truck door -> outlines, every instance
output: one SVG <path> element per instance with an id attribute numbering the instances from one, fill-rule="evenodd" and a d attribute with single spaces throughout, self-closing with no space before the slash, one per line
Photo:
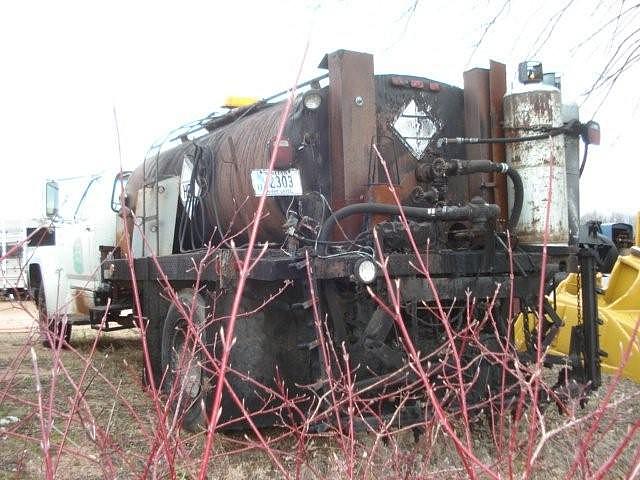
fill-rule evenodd
<path id="1" fill-rule="evenodd" d="M 93 293 L 100 283 L 100 260 L 99 245 L 114 245 L 116 222 L 116 215 L 109 207 L 109 200 L 111 192 L 111 180 L 101 176 L 92 178 L 86 186 L 75 211 L 72 225 L 67 229 L 68 235 L 66 239 L 65 258 L 62 263 L 66 274 L 71 294 L 71 299 L 76 312 L 82 314 L 88 314 L 89 309 L 93 304 Z"/>

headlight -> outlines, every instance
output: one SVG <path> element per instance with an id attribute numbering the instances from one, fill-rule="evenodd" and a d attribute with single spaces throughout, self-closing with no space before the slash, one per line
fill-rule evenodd
<path id="1" fill-rule="evenodd" d="M 303 97 L 303 101 L 304 107 L 310 110 L 316 110 L 320 106 L 322 102 L 322 98 L 319 90 L 313 89 L 304 93 Z"/>
<path id="2" fill-rule="evenodd" d="M 377 271 L 376 267 L 375 262 L 369 259 L 363 259 L 358 262 L 355 267 L 355 274 L 358 280 L 365 284 L 369 284 L 373 282 L 376 278 Z"/>

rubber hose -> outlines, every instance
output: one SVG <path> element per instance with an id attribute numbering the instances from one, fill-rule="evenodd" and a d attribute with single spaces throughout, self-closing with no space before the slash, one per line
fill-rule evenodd
<path id="1" fill-rule="evenodd" d="M 509 167 L 505 174 L 511 179 L 514 190 L 514 202 L 508 222 L 509 230 L 514 231 L 519 221 L 523 205 L 524 189 L 522 179 L 517 170 Z"/>
<path id="2" fill-rule="evenodd" d="M 474 204 L 470 203 L 462 207 L 446 207 L 428 208 L 403 206 L 402 211 L 406 217 L 427 220 L 442 220 L 446 221 L 459 220 L 468 220 L 484 216 L 488 218 L 496 218 L 499 214 L 500 210 L 498 206 L 494 204 Z M 401 209 L 398 205 L 375 203 L 359 203 L 346 206 L 335 212 L 324 222 L 318 237 L 318 242 L 325 242 L 328 238 L 334 227 L 339 221 L 347 217 L 358 214 L 375 214 L 400 215 Z"/>
<path id="3" fill-rule="evenodd" d="M 496 163 L 489 160 L 453 160 L 450 164 L 449 171 L 455 175 L 467 175 L 477 173 L 504 173 L 510 178 L 514 189 L 514 202 L 508 222 L 508 226 L 509 230 L 514 231 L 518 223 L 522 212 L 524 191 L 523 183 L 519 172 L 506 163 Z"/>

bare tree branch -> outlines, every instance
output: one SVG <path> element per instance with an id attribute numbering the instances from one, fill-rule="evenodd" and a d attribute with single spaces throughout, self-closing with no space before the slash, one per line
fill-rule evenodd
<path id="1" fill-rule="evenodd" d="M 546 44 L 549 39 L 552 35 L 554 31 L 558 24 L 565 14 L 569 8 L 574 2 L 574 0 L 569 0 L 561 9 L 551 16 L 545 28 L 540 33 L 532 45 L 538 44 L 537 48 L 531 53 L 527 55 L 528 58 L 537 56 L 540 51 Z"/>
<path id="2" fill-rule="evenodd" d="M 467 61 L 467 65 L 470 63 L 478 49 L 482 43 L 489 31 L 503 13 L 508 5 L 510 4 L 510 0 L 505 0 L 502 6 L 495 16 L 488 22 L 483 31 L 479 40 L 474 46 L 473 50 Z"/>
<path id="3" fill-rule="evenodd" d="M 623 11 L 614 17 L 604 23 L 599 27 L 590 35 L 571 49 L 570 52 L 573 53 L 590 41 L 598 35 L 614 22 L 618 22 L 622 17 L 626 15 L 630 12 L 640 7 L 640 3 L 636 3 L 636 4 Z M 620 3 L 624 3 L 624 0 L 623 1 Z"/>

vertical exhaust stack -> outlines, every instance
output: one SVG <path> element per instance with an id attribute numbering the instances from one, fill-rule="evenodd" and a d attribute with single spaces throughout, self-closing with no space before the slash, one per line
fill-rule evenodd
<path id="1" fill-rule="evenodd" d="M 518 171 L 525 185 L 522 213 L 516 231 L 521 244 L 542 245 L 544 241 L 549 183 L 552 189 L 549 217 L 548 243 L 566 245 L 569 241 L 569 224 L 567 204 L 567 185 L 565 147 L 563 135 L 547 139 L 510 143 L 506 146 L 507 162 Z M 559 127 L 563 125 L 561 95 L 559 90 L 554 86 L 543 83 L 542 64 L 535 62 L 525 62 L 520 64 L 519 75 L 522 84 L 518 89 L 504 96 L 504 128 L 507 137 L 522 137 L 538 135 L 545 130 Z M 511 203 L 513 195 L 513 191 L 510 187 L 509 194 Z"/>

